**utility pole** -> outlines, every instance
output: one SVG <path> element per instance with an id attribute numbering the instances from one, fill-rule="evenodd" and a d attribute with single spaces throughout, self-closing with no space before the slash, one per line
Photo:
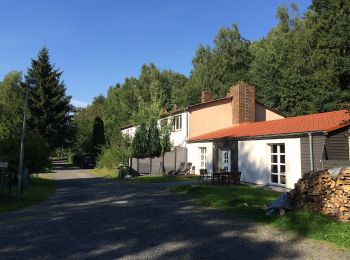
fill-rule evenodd
<path id="1" fill-rule="evenodd" d="M 28 102 L 29 88 L 35 86 L 35 82 L 34 79 L 28 79 L 26 84 L 25 85 L 26 90 L 25 95 L 25 100 L 23 114 L 22 134 L 21 141 L 20 149 L 19 166 L 18 179 L 18 183 L 17 196 L 19 197 L 23 192 L 23 170 L 24 150 L 24 145 L 26 134 L 26 124 L 27 118 Z"/>

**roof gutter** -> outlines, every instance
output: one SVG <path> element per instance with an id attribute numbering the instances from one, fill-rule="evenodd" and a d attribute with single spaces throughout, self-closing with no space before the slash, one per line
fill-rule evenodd
<path id="1" fill-rule="evenodd" d="M 209 142 L 222 139 L 231 140 L 243 140 L 262 139 L 266 139 L 279 137 L 283 138 L 284 137 L 296 137 L 305 136 L 305 134 L 310 134 L 308 133 L 317 134 L 322 134 L 326 135 L 327 133 L 327 131 L 316 131 L 312 132 L 305 132 L 299 133 L 279 134 L 264 135 L 258 136 L 253 136 L 233 137 L 224 137 L 208 139 L 196 140 L 191 140 L 187 141 L 190 143 L 195 142 Z"/>

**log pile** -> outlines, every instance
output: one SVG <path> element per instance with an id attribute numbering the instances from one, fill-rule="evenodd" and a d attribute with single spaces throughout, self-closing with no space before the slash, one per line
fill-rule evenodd
<path id="1" fill-rule="evenodd" d="M 343 168 L 339 174 L 339 175 L 333 178 L 328 171 L 311 172 L 304 175 L 295 185 L 295 190 L 290 191 L 288 195 L 292 206 L 296 208 L 303 208 L 323 213 L 334 217 L 344 222 L 350 222 L 350 168 Z"/>

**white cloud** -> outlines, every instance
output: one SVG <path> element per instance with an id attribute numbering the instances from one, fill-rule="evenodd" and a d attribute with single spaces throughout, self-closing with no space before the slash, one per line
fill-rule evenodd
<path id="1" fill-rule="evenodd" d="M 74 106 L 77 107 L 87 107 L 89 104 L 86 102 L 78 100 L 73 99 L 72 98 L 70 103 Z"/>

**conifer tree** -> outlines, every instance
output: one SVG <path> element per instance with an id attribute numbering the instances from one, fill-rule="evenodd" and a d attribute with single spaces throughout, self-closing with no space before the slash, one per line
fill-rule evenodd
<path id="1" fill-rule="evenodd" d="M 160 156 L 162 151 L 162 147 L 160 141 L 160 135 L 157 124 L 157 120 L 156 119 L 152 119 L 149 126 L 148 133 L 148 153 L 149 157 L 158 157 Z"/>
<path id="2" fill-rule="evenodd" d="M 93 152 L 96 154 L 100 154 L 101 152 L 101 148 L 105 143 L 104 127 L 104 123 L 102 119 L 101 118 L 97 116 L 95 119 L 93 127 L 92 142 L 93 148 Z"/>
<path id="3" fill-rule="evenodd" d="M 30 116 L 29 119 L 29 127 L 33 130 L 38 132 L 48 143 L 51 151 L 60 146 L 64 145 L 69 134 L 70 124 L 70 113 L 73 110 L 70 104 L 71 97 L 66 95 L 66 89 L 64 83 L 60 80 L 62 74 L 63 73 L 53 67 L 50 62 L 48 49 L 44 48 L 40 50 L 37 60 L 33 59 L 31 66 L 28 70 L 27 78 L 34 78 L 36 81 L 36 86 L 30 90 L 29 101 Z"/>
<path id="4" fill-rule="evenodd" d="M 145 123 L 141 123 L 140 126 L 137 127 L 134 137 L 132 141 L 132 156 L 136 158 L 146 158 L 148 155 L 148 137 L 147 128 Z"/>

